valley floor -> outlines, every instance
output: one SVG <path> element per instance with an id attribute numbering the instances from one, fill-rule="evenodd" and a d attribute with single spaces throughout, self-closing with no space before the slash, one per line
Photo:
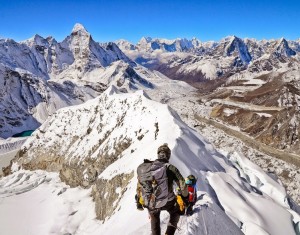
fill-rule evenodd
<path id="1" fill-rule="evenodd" d="M 210 111 L 210 107 L 198 104 L 197 97 L 193 96 L 189 97 L 184 97 L 173 100 L 167 103 L 178 112 L 184 122 L 186 122 L 190 127 L 194 128 L 210 142 L 214 145 L 217 150 L 229 158 L 235 152 L 242 153 L 246 157 L 259 166 L 266 172 L 279 178 L 282 183 L 293 200 L 299 205 L 300 203 L 300 169 L 295 165 L 283 160 L 274 157 L 257 150 L 254 145 L 250 146 L 248 145 L 240 139 L 226 133 L 222 130 L 213 125 L 210 125 L 205 122 L 195 118 L 195 115 L 206 118 L 208 118 Z"/>

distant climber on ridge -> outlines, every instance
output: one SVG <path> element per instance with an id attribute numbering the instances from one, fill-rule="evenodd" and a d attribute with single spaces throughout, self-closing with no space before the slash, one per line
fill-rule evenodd
<path id="1" fill-rule="evenodd" d="M 197 179 L 194 175 L 190 175 L 186 178 L 185 183 L 187 185 L 188 191 L 188 203 L 186 205 L 186 215 L 192 215 L 193 211 L 193 206 L 195 205 L 197 198 L 197 190 L 196 185 Z"/>
<path id="2" fill-rule="evenodd" d="M 163 210 L 169 211 L 170 217 L 165 235 L 173 235 L 177 228 L 177 224 L 182 213 L 180 207 L 173 190 L 174 180 L 179 188 L 180 193 L 183 200 L 184 201 L 188 202 L 188 191 L 184 179 L 178 169 L 173 165 L 169 163 L 169 160 L 172 152 L 166 143 L 158 148 L 157 153 L 158 155 L 156 160 L 152 161 L 145 159 L 143 163 L 137 168 L 138 180 L 136 199 L 137 207 L 138 209 L 142 210 L 147 207 L 151 221 L 151 225 L 152 235 L 161 235 L 160 220 L 160 212 Z"/>

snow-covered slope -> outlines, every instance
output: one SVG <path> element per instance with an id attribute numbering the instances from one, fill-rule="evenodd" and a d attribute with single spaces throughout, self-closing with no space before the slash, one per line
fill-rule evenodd
<path id="1" fill-rule="evenodd" d="M 5 138 L 12 136 L 12 135 L 23 131 L 36 129 L 42 123 L 46 120 L 48 116 L 55 112 L 59 108 L 71 105 L 78 104 L 95 97 L 103 91 L 106 87 L 106 85 L 81 81 L 76 83 L 67 80 L 55 81 L 48 80 L 48 81 L 25 70 L 9 68 L 0 63 L 0 82 L 1 86 L 0 91 L 0 109 L 2 114 L 0 118 L 0 135 Z"/>
<path id="2" fill-rule="evenodd" d="M 59 43 L 52 37 L 43 38 L 37 35 L 25 41 L 18 43 L 9 39 L 0 39 L 0 110 L 4 115 L 0 117 L 0 136 L 6 138 L 23 131 L 36 129 L 52 114 L 59 108 L 82 103 L 97 96 L 110 85 L 115 85 L 125 91 L 140 89 L 152 89 L 156 86 L 148 80 L 160 76 L 146 69 L 137 65 L 122 52 L 115 43 L 111 43 L 100 44 L 94 41 L 89 32 L 81 24 L 76 24 L 71 33 L 66 39 Z"/>
<path id="3" fill-rule="evenodd" d="M 61 220 L 57 225 L 54 219 L 48 219 L 48 223 L 31 230 L 31 234 L 40 234 L 42 230 L 46 235 L 51 231 L 55 234 L 65 233 L 78 234 L 117 234 L 121 231 L 125 234 L 149 234 L 149 220 L 146 212 L 136 211 L 134 201 L 136 178 L 136 167 L 146 158 L 155 160 L 157 147 L 163 143 L 168 143 L 172 151 L 171 163 L 177 166 L 183 175 L 194 174 L 198 177 L 199 196 L 194 216 L 188 218 L 182 217 L 179 225 L 182 230 L 177 234 L 198 234 L 202 232 L 217 234 L 254 234 L 295 234 L 295 229 L 299 229 L 300 217 L 293 204 L 289 203 L 284 187 L 242 156 L 242 154 L 236 154 L 233 159 L 228 159 L 214 149 L 214 147 L 195 131 L 182 122 L 178 115 L 166 105 L 150 100 L 144 92 L 140 91 L 130 94 L 119 93 L 113 86 L 100 96 L 81 105 L 60 109 L 50 118 L 28 139 L 19 155 L 11 166 L 12 175 L 2 179 L 0 211 L 15 211 L 11 213 L 20 213 L 20 209 L 10 203 L 15 200 L 30 203 L 30 195 L 35 195 L 40 203 L 34 208 L 49 208 L 50 202 L 57 201 L 62 207 Z M 56 174 L 41 172 L 32 173 L 18 168 L 30 170 L 43 169 L 59 173 L 60 179 L 72 187 L 82 187 L 87 189 L 78 189 L 81 195 L 91 194 L 94 200 L 94 204 L 86 195 L 81 199 L 76 195 L 70 195 L 74 190 L 60 183 Z M 43 216 L 25 225 L 32 228 L 31 223 L 42 224 L 46 222 Z M 5 220 L 1 220 L 9 231 L 18 231 L 7 224 Z M 57 211 L 51 210 L 51 218 L 57 217 Z M 166 223 L 166 215 L 162 214 L 163 227 Z M 53 200 L 48 200 L 50 195 Z M 82 219 L 86 212 L 86 217 Z M 97 221 L 95 217 L 102 221 Z"/>

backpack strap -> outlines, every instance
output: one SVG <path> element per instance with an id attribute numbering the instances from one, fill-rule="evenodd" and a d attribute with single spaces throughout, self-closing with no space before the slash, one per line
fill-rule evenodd
<path id="1" fill-rule="evenodd" d="M 154 162 L 148 159 L 144 159 L 144 163 L 152 163 Z"/>

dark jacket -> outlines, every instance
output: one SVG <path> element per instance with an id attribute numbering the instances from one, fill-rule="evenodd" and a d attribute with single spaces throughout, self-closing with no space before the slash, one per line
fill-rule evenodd
<path id="1" fill-rule="evenodd" d="M 168 161 L 164 159 L 157 159 L 154 161 L 158 161 L 166 163 L 168 165 L 167 169 L 168 185 L 168 189 L 169 193 L 168 197 L 168 201 L 171 201 L 175 199 L 175 195 L 174 193 L 173 186 L 174 182 L 176 183 L 180 190 L 183 197 L 187 197 L 188 195 L 188 191 L 187 187 L 185 183 L 185 180 L 177 168 L 173 165 L 168 163 Z M 142 187 L 140 183 L 138 183 L 137 188 L 137 195 L 140 195 L 141 190 L 141 186 Z"/>
<path id="2" fill-rule="evenodd" d="M 183 197 L 187 197 L 188 195 L 188 191 L 187 187 L 185 183 L 185 180 L 179 171 L 174 165 L 170 164 L 169 165 L 167 169 L 168 180 L 168 184 L 169 192 L 174 194 L 173 186 L 174 182 L 176 183 L 180 190 Z"/>

